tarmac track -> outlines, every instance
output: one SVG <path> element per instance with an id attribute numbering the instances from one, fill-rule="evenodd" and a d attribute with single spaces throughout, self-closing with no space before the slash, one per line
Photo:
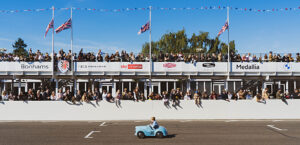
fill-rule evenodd
<path id="1" fill-rule="evenodd" d="M 160 139 L 152 138 L 138 139 L 134 134 L 134 127 L 138 125 L 144 125 L 149 124 L 149 121 L 108 121 L 86 122 L 0 122 L 0 145 L 197 145 L 201 144 L 206 145 L 261 145 L 293 145 L 300 144 L 300 120 L 216 120 L 203 121 L 195 120 L 180 120 L 176 121 L 172 120 L 170 121 L 158 121 L 159 124 L 167 128 L 169 135 L 167 138 Z"/>

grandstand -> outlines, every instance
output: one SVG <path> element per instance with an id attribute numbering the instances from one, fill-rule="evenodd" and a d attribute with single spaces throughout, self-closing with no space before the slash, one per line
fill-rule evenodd
<path id="1" fill-rule="evenodd" d="M 31 52 L 28 58 L 20 56 L 14 56 L 10 54 L 1 54 L 1 66 L 0 70 L 1 78 L 1 91 L 11 92 L 16 96 L 21 94 L 27 93 L 29 89 L 36 90 L 55 90 L 56 95 L 60 87 L 64 93 L 68 89 L 74 96 L 76 91 L 86 92 L 90 89 L 93 90 L 98 89 L 101 94 L 105 89 L 114 97 L 117 90 L 132 92 L 138 87 L 140 93 L 143 93 L 146 99 L 153 92 L 161 96 L 164 91 L 171 92 L 171 90 L 179 88 L 183 93 L 181 99 L 189 92 L 193 94 L 196 92 L 206 92 L 209 96 L 213 92 L 219 96 L 224 89 L 234 95 L 238 95 L 238 91 L 243 90 L 246 94 L 250 92 L 253 98 L 257 93 L 261 93 L 264 88 L 268 88 L 271 97 L 275 98 L 275 94 L 278 90 L 282 90 L 286 95 L 291 93 L 300 86 L 300 82 L 296 79 L 300 74 L 299 54 L 294 55 L 290 54 L 281 55 L 270 52 L 269 57 L 262 58 L 263 54 L 232 54 L 230 57 L 231 62 L 227 64 L 227 55 L 217 54 L 205 54 L 201 53 L 189 54 L 174 54 L 162 53 L 152 56 L 152 60 L 151 64 L 147 55 L 139 54 L 134 55 L 133 53 L 128 54 L 124 51 L 109 55 L 99 52 L 96 56 L 92 53 L 83 53 L 82 51 L 77 55 L 75 54 L 71 63 L 71 52 L 67 54 L 61 50 L 58 54 L 54 54 L 54 64 L 47 52 L 44 56 L 41 52 L 33 53 Z M 257 60 L 256 56 L 259 56 Z"/>

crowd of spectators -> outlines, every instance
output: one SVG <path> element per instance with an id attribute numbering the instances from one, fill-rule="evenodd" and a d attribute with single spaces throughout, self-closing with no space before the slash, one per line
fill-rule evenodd
<path id="1" fill-rule="evenodd" d="M 149 54 L 145 54 L 141 53 L 135 54 L 132 52 L 128 53 L 125 51 L 120 51 L 122 52 L 117 51 L 111 54 L 103 53 L 100 49 L 96 55 L 92 52 L 84 53 L 82 48 L 79 53 L 75 53 L 74 52 L 72 56 L 71 50 L 64 52 L 62 48 L 58 53 L 54 53 L 54 58 L 56 61 L 63 60 L 69 60 L 73 59 L 75 61 L 80 61 L 103 62 L 146 62 L 150 60 Z M 227 62 L 228 57 L 226 52 L 225 54 L 219 53 L 203 53 L 185 54 L 180 52 L 178 53 L 168 53 L 160 52 L 157 54 L 152 54 L 152 61 L 157 62 L 218 62 Z M 230 55 L 230 60 L 233 62 L 300 62 L 300 56 L 297 52 L 294 57 L 291 53 L 282 55 L 271 52 L 268 54 L 259 54 L 259 56 L 255 54 L 247 53 L 249 54 L 240 54 L 232 52 Z M 0 53 L 0 61 L 51 61 L 51 54 L 46 53 L 44 54 L 38 50 L 35 53 L 30 49 L 27 56 L 20 56 L 10 53 Z"/>
<path id="2" fill-rule="evenodd" d="M 186 92 L 182 92 L 179 88 L 169 91 L 164 91 L 160 94 L 151 92 L 147 97 L 137 86 L 133 91 L 128 91 L 125 87 L 123 91 L 118 89 L 114 95 L 104 90 L 100 93 L 97 87 L 93 90 L 89 89 L 86 91 L 82 91 L 78 90 L 74 95 L 70 90 L 66 89 L 63 93 L 62 89 L 59 89 L 57 93 L 49 89 L 42 90 L 44 89 L 37 90 L 29 89 L 27 93 L 22 92 L 18 95 L 11 92 L 3 91 L 0 97 L 0 101 L 68 101 L 74 103 L 80 102 L 101 101 L 106 101 L 112 103 L 116 103 L 117 106 L 120 106 L 122 100 L 142 101 L 149 100 L 162 100 L 165 105 L 169 105 L 170 101 L 174 105 L 178 105 L 180 102 L 180 100 L 194 100 L 196 105 L 201 105 L 201 100 L 224 100 L 228 101 L 233 100 L 254 100 L 258 102 L 262 102 L 271 99 L 280 99 L 284 100 L 289 99 L 300 99 L 300 90 L 296 89 L 291 93 L 283 93 L 282 90 L 278 90 L 275 94 L 270 94 L 268 88 L 265 89 L 260 93 L 253 94 L 251 90 L 240 90 L 236 93 L 229 92 L 224 90 L 219 94 L 214 91 L 210 92 L 202 91 L 198 90 L 194 91 L 189 90 Z"/>

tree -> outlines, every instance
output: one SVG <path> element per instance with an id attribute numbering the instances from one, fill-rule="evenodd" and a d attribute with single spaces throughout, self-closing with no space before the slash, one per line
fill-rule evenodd
<path id="1" fill-rule="evenodd" d="M 204 50 L 203 52 L 206 52 L 207 48 L 209 45 L 209 36 L 208 38 L 209 33 L 207 32 L 200 32 L 199 35 L 196 35 L 194 32 L 193 34 L 191 38 L 190 38 L 188 42 L 189 42 L 189 47 L 190 45 L 189 52 L 191 53 L 195 53 L 197 48 L 200 48 Z"/>
<path id="2" fill-rule="evenodd" d="M 165 52 L 174 52 L 172 53 L 184 52 L 188 51 L 188 39 L 184 29 L 175 33 L 171 32 L 163 35 L 159 41 L 158 40 L 158 45 L 161 50 Z"/>
<path id="3" fill-rule="evenodd" d="M 224 43 L 221 43 L 221 53 L 223 54 L 227 54 L 228 52 L 228 45 Z M 235 49 L 235 44 L 234 40 L 232 41 L 230 41 L 229 44 L 230 52 L 232 52 L 236 53 L 237 51 Z"/>
<path id="4" fill-rule="evenodd" d="M 154 54 L 158 54 L 159 52 L 158 43 L 157 42 L 153 42 L 152 40 L 151 45 L 151 53 Z M 142 49 L 142 53 L 145 54 L 149 54 L 149 49 L 150 45 L 149 47 L 149 42 L 147 42 L 143 44 Z"/>
<path id="5" fill-rule="evenodd" d="M 227 53 L 228 48 L 228 44 L 225 43 L 220 41 L 218 37 L 210 39 L 209 37 L 209 33 L 200 31 L 198 35 L 194 33 L 192 35 L 189 39 L 186 34 L 184 29 L 183 29 L 176 32 L 169 32 L 165 34 L 157 41 L 152 42 L 152 53 L 158 53 L 159 51 L 171 53 L 176 53 L 180 52 L 187 53 L 197 53 L 197 49 L 202 49 L 201 53 L 204 52 L 213 53 L 217 53 L 222 52 L 223 54 Z M 148 42 L 143 44 L 142 48 L 142 53 L 149 53 L 149 44 Z M 234 41 L 230 41 L 229 45 L 230 47 L 230 51 L 232 51 L 236 53 L 235 47 L 235 43 Z"/>
<path id="6" fill-rule="evenodd" d="M 15 55 L 26 56 L 28 56 L 28 53 L 26 49 L 25 49 L 27 46 L 27 44 L 25 44 L 23 39 L 19 38 L 17 39 L 19 40 L 15 41 L 15 43 L 11 46 L 14 48 L 15 48 L 13 52 Z"/>
<path id="7" fill-rule="evenodd" d="M 220 43 L 221 43 L 218 37 L 214 38 L 216 39 L 211 39 L 209 45 L 209 53 L 218 53 L 220 51 L 219 48 Z"/>

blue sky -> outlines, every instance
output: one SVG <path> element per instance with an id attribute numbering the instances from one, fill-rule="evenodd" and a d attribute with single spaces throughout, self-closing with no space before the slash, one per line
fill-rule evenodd
<path id="1" fill-rule="evenodd" d="M 90 51 L 97 52 L 99 48 L 108 53 L 111 53 L 117 50 L 125 50 L 128 52 L 140 52 L 143 43 L 149 40 L 148 33 L 137 35 L 139 28 L 149 20 L 149 11 L 111 12 L 95 12 L 80 10 L 74 10 L 73 15 L 74 52 L 78 52 L 80 48 L 84 48 L 85 52 Z M 255 12 L 230 10 L 230 40 L 235 40 L 238 52 L 266 53 L 271 50 L 275 52 L 285 53 L 292 52 L 299 52 L 299 38 L 300 10 L 291 11 L 267 12 Z M 25 0 L 3 0 L 0 6 L 0 10 L 15 10 L 30 9 L 49 8 L 54 5 L 57 8 L 74 7 L 85 8 L 108 9 L 131 8 L 142 8 L 150 6 L 157 7 L 179 8 L 190 7 L 200 8 L 202 6 L 229 6 L 243 8 L 267 9 L 278 8 L 298 8 L 300 5 L 300 0 Z M 12 44 L 18 37 L 23 38 L 28 45 L 27 49 L 31 48 L 35 51 L 38 49 L 44 52 L 51 52 L 51 32 L 49 32 L 47 38 L 44 38 L 45 29 L 52 16 L 52 11 L 36 12 L 0 13 L 0 48 L 5 48 L 9 51 L 13 51 Z M 174 11 L 170 10 L 152 10 L 152 40 L 158 40 L 165 32 L 174 32 L 184 28 L 189 36 L 193 33 L 198 33 L 201 31 L 206 31 L 210 33 L 210 37 L 215 37 L 226 20 L 226 10 L 178 10 Z M 70 47 L 70 30 L 65 30 L 60 33 L 55 35 L 55 49 L 56 51 L 62 48 L 67 51 Z M 70 10 L 57 10 L 55 13 L 55 29 L 70 17 Z M 222 41 L 227 41 L 227 34 L 220 37 Z"/>

